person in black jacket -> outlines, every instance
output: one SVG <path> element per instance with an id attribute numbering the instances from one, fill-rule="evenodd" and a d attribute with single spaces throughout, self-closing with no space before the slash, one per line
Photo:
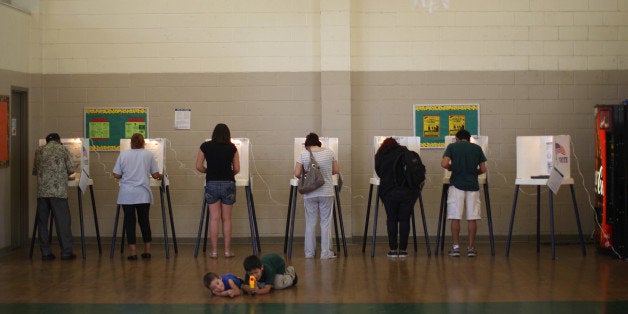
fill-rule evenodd
<path id="1" fill-rule="evenodd" d="M 410 227 L 410 218 L 419 193 L 419 187 L 398 186 L 395 182 L 394 171 L 397 158 L 403 153 L 408 150 L 406 146 L 401 146 L 394 138 L 390 137 L 384 140 L 375 154 L 375 170 L 380 179 L 380 183 L 378 187 L 378 193 L 380 198 L 384 204 L 387 216 L 387 227 L 390 249 L 386 256 L 393 258 L 408 256 L 407 249 Z"/>

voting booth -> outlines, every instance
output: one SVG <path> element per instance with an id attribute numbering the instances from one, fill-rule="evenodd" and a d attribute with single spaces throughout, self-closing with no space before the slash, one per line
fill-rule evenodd
<path id="1" fill-rule="evenodd" d="M 373 175 L 369 181 L 369 193 L 366 212 L 362 248 L 362 252 L 365 252 L 370 216 L 370 212 L 372 201 L 373 190 L 375 189 L 375 210 L 373 218 L 373 223 L 371 247 L 371 257 L 374 257 L 375 253 L 375 243 L 376 239 L 379 205 L 380 203 L 378 189 L 380 183 L 380 179 L 375 170 L 375 165 L 373 165 Z M 401 146 L 405 146 L 410 150 L 420 154 L 421 142 L 421 137 L 405 136 L 374 136 L 373 141 L 373 157 L 386 138 L 393 137 Z M 418 197 L 421 213 L 426 244 L 427 255 L 430 256 L 431 252 L 428 232 L 426 223 L 424 207 L 421 193 L 420 191 Z M 416 253 L 418 249 L 417 245 L 416 228 L 414 209 L 411 214 L 411 226 L 413 234 L 414 246 L 414 250 Z"/>
<path id="2" fill-rule="evenodd" d="M 166 215 L 166 205 L 163 197 L 166 196 L 173 244 L 176 255 L 178 252 L 178 248 L 175 231 L 169 181 L 165 164 L 165 147 L 166 139 L 160 138 L 150 139 L 146 138 L 144 149 L 152 153 L 156 161 L 159 171 L 162 175 L 162 180 L 155 180 L 149 175 L 151 187 L 159 187 L 159 193 L 161 206 L 165 251 L 166 258 L 170 257 L 167 223 L 168 219 Z M 118 204 L 116 211 L 110 256 L 112 258 L 114 254 L 117 233 L 117 229 L 121 204 Z M 120 153 L 132 149 L 131 144 L 131 139 L 120 139 Z M 122 253 L 124 250 L 125 229 L 123 225 L 122 231 L 121 248 Z"/>
<path id="3" fill-rule="evenodd" d="M 284 240 L 284 252 L 291 258 L 293 240 L 296 205 L 298 186 L 298 178 L 293 177 L 290 181 L 290 191 L 288 205 L 287 216 Z M 341 205 L 340 196 L 340 191 L 341 185 L 339 185 L 340 175 L 336 174 L 332 176 L 334 188 L 335 201 L 332 213 L 336 238 L 336 242 L 337 250 L 340 251 L 340 242 L 338 228 L 338 222 L 340 225 L 340 234 L 342 239 L 345 257 L 348 256 Z M 338 138 L 332 137 L 318 137 L 321 143 L 321 147 L 330 149 L 334 154 L 338 161 Z M 295 165 L 301 152 L 306 149 L 304 145 L 306 138 L 300 137 L 294 139 L 293 152 L 293 165 Z"/>
<path id="4" fill-rule="evenodd" d="M 571 148 L 569 135 L 547 135 L 543 136 L 517 136 L 516 145 L 517 166 L 514 196 L 505 256 L 509 256 L 517 199 L 520 186 L 527 185 L 536 186 L 537 238 L 537 253 L 540 252 L 540 192 L 541 186 L 547 186 L 550 191 L 549 196 L 550 228 L 550 239 L 552 259 L 555 259 L 553 196 L 558 193 L 560 185 L 569 185 L 571 194 L 583 257 L 586 254 L 579 216 L 574 189 L 574 181 L 571 175 Z"/>
<path id="5" fill-rule="evenodd" d="M 68 177 L 68 187 L 77 187 L 78 206 L 81 236 L 82 257 L 86 259 L 84 223 L 82 201 L 82 195 L 88 187 L 89 189 L 91 198 L 91 202 L 99 254 L 102 254 L 102 250 L 96 206 L 93 189 L 93 181 L 90 177 L 89 152 L 89 139 L 85 138 L 61 138 L 61 144 L 66 147 L 69 151 L 75 166 L 74 173 Z M 34 225 L 30 250 L 29 257 L 32 258 L 38 223 L 38 214 L 36 210 L 36 215 Z M 49 225 L 50 240 L 52 237 L 53 218 L 51 214 Z M 38 146 L 46 145 L 46 139 L 39 139 Z"/>

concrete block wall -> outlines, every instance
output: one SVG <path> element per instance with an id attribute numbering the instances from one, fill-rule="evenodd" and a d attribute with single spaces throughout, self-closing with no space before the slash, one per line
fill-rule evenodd
<path id="1" fill-rule="evenodd" d="M 412 135 L 412 104 L 480 103 L 481 134 L 490 136 L 489 164 L 494 225 L 497 236 L 507 232 L 514 185 L 515 161 L 515 137 L 521 135 L 571 134 L 581 172 L 572 169 L 585 232 L 593 230 L 592 211 L 587 202 L 592 190 L 593 164 L 593 106 L 598 103 L 617 103 L 628 95 L 628 1 L 490 0 L 471 1 L 451 0 L 449 9 L 431 13 L 408 0 L 377 1 L 279 0 L 256 3 L 246 0 L 173 2 L 163 1 L 71 1 L 43 0 L 35 12 L 8 24 L 17 24 L 20 34 L 0 62 L 0 68 L 33 78 L 26 82 L 7 77 L 0 89 L 9 92 L 11 86 L 29 87 L 32 143 L 52 130 L 68 136 L 83 136 L 83 109 L 88 107 L 141 106 L 150 108 L 150 136 L 168 138 L 167 168 L 171 178 L 177 233 L 183 237 L 194 237 L 199 222 L 202 176 L 194 171 L 194 160 L 199 143 L 209 136 L 216 122 L 228 123 L 234 137 L 249 137 L 252 144 L 253 189 L 261 237 L 282 238 L 292 166 L 292 139 L 312 132 L 340 138 L 340 164 L 345 181 L 342 197 L 345 226 L 348 237 L 362 237 L 369 178 L 372 172 L 373 135 Z M 116 184 L 109 176 L 117 154 L 104 152 L 91 155 L 102 233 L 110 233 L 115 206 Z M 443 150 L 422 150 L 430 180 L 424 194 L 429 232 L 435 234 L 441 184 L 439 162 Z M 569 195 L 564 189 L 557 198 L 557 233 L 570 235 L 576 232 Z M 524 237 L 534 232 L 533 213 L 525 209 L 534 199 L 529 189 L 523 189 L 514 233 Z M 234 236 L 246 238 L 248 230 L 245 201 L 241 192 L 234 210 Z M 192 130 L 173 130 L 175 108 L 192 109 Z M 159 203 L 155 203 L 152 217 L 156 236 L 160 233 Z M 297 230 L 303 230 L 302 214 L 299 207 Z M 17 15 L 0 5 L 0 15 Z M 385 224 L 379 223 L 378 235 L 385 235 Z M 480 235 L 487 235 L 486 224 L 480 225 Z"/>

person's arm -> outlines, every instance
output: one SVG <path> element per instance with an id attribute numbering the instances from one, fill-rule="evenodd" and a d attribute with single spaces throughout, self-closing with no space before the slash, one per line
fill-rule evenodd
<path id="1" fill-rule="evenodd" d="M 240 164 L 239 157 L 239 153 L 236 149 L 236 151 L 234 155 L 232 163 L 233 165 L 233 174 L 235 175 L 239 173 L 240 171 Z"/>
<path id="2" fill-rule="evenodd" d="M 254 288 L 250 288 L 247 284 L 243 284 L 242 287 L 242 291 L 243 291 L 248 294 L 266 294 L 270 293 L 272 289 L 272 285 L 270 284 L 266 284 L 265 283 L 264 288 L 259 288 L 258 284 L 257 282 Z"/>
<path id="3" fill-rule="evenodd" d="M 40 151 L 38 148 L 35 154 L 32 171 L 32 175 L 35 176 L 39 175 L 38 174 L 38 170 L 39 158 Z"/>
<path id="4" fill-rule="evenodd" d="M 238 287 L 232 279 L 228 279 L 229 284 L 231 288 L 229 291 L 229 296 L 231 297 L 238 296 L 242 294 L 242 290 Z"/>
<path id="5" fill-rule="evenodd" d="M 478 175 L 485 173 L 487 171 L 486 162 L 483 162 L 479 164 Z"/>
<path id="6" fill-rule="evenodd" d="M 441 162 L 441 167 L 447 170 L 451 171 L 451 161 L 450 157 L 444 156 Z"/>
<path id="7" fill-rule="evenodd" d="M 198 154 L 197 152 L 196 168 L 199 172 L 204 173 L 206 173 L 207 169 L 204 164 L 205 160 L 205 157 L 203 152 L 199 149 Z"/>
<path id="8" fill-rule="evenodd" d="M 121 179 L 122 177 L 122 175 L 121 174 L 113 173 L 112 172 L 113 177 L 117 179 Z"/>
<path id="9" fill-rule="evenodd" d="M 253 289 L 251 290 L 255 292 L 255 294 L 259 294 L 261 295 L 270 293 L 272 289 L 272 284 L 267 284 L 263 287 L 265 288 L 260 288 L 257 286 Z"/>
<path id="10" fill-rule="evenodd" d="M 296 178 L 300 178 L 302 174 L 303 164 L 296 162 L 295 164 L 294 175 Z"/>
<path id="11" fill-rule="evenodd" d="M 151 175 L 154 179 L 158 180 L 162 179 L 163 175 L 158 172 L 154 172 L 156 173 L 152 173 Z"/>
<path id="12" fill-rule="evenodd" d="M 332 175 L 334 174 L 338 174 L 339 172 L 339 166 L 337 160 L 334 160 L 332 163 Z"/>

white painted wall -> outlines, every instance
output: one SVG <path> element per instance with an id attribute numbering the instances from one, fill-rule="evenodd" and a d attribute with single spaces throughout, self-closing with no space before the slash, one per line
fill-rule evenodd
<path id="1" fill-rule="evenodd" d="M 349 48 L 352 71 L 491 70 L 609 70 L 628 68 L 628 0 L 450 0 L 450 9 L 430 12 L 414 5 L 414 0 L 350 0 L 349 15 L 344 0 L 336 9 L 330 0 L 220 1 L 199 0 L 179 2 L 160 0 L 124 1 L 87 0 L 79 1 L 42 0 L 43 19 L 43 73 L 217 72 L 317 71 L 323 68 L 342 68 Z M 345 45 L 347 34 L 343 26 L 350 23 L 350 48 Z M 337 60 L 329 56 L 339 55 Z"/>
<path id="2" fill-rule="evenodd" d="M 0 69 L 29 73 L 30 51 L 30 31 L 31 15 L 3 4 L 0 4 L 0 38 L 2 42 L 2 49 L 0 49 Z"/>
<path id="3" fill-rule="evenodd" d="M 450 0 L 450 9 L 430 13 L 426 10 L 414 8 L 414 0 L 392 0 L 388 1 L 366 0 L 353 0 L 352 5 L 352 48 L 352 71 L 404 70 L 441 70 L 445 71 L 478 70 L 611 70 L 628 68 L 628 0 Z"/>

